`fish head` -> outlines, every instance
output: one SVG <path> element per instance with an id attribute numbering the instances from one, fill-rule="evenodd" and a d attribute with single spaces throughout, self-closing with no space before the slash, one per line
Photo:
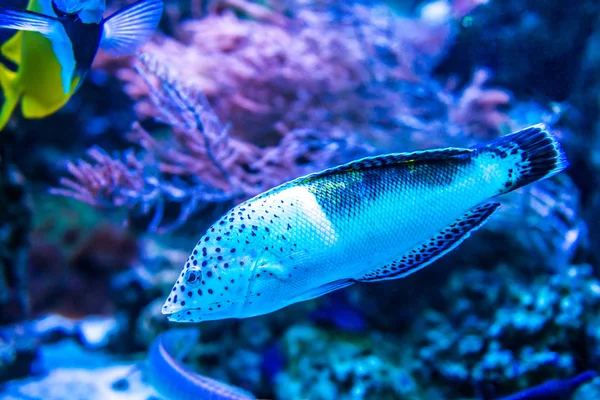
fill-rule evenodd
<path id="1" fill-rule="evenodd" d="M 228 236 L 216 234 L 206 234 L 198 243 L 188 258 L 169 295 L 162 308 L 162 313 L 168 316 L 168 320 L 176 322 L 197 322 L 240 317 L 246 301 L 251 279 L 251 272 L 256 261 L 256 254 L 253 249 L 240 246 L 239 237 L 235 235 Z"/>
<path id="2" fill-rule="evenodd" d="M 51 0 L 53 10 L 57 17 L 71 16 L 75 16 L 80 19 L 84 23 L 88 24 L 92 23 L 99 24 L 102 20 L 106 7 L 106 0 Z"/>

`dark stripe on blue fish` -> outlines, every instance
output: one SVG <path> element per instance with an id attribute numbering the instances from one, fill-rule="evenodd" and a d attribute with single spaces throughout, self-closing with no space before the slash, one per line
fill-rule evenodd
<path id="1" fill-rule="evenodd" d="M 302 182 L 306 186 L 310 193 L 314 194 L 318 203 L 328 217 L 332 215 L 345 216 L 355 216 L 363 210 L 363 206 L 377 199 L 383 194 L 400 190 L 403 188 L 424 185 L 428 187 L 451 186 L 462 174 L 466 166 L 473 164 L 473 153 L 466 149 L 459 154 L 449 152 L 445 150 L 439 151 L 447 156 L 437 155 L 433 152 L 427 152 L 428 157 L 419 157 L 419 153 L 413 153 L 411 158 L 397 158 L 397 163 L 383 162 L 379 165 L 374 164 L 378 158 L 371 158 L 369 163 L 356 163 L 355 168 L 346 170 L 341 169 L 336 173 L 313 177 Z M 380 158 L 389 160 L 389 154 Z"/>

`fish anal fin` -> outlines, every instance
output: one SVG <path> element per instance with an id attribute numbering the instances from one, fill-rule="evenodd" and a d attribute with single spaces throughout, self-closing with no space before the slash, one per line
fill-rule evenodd
<path id="1" fill-rule="evenodd" d="M 434 236 L 422 244 L 410 250 L 388 264 L 370 271 L 367 274 L 355 280 L 363 282 L 369 282 L 401 278 L 411 274 L 425 267 L 435 261 L 455 248 L 467 238 L 473 232 L 482 226 L 487 220 L 497 209 L 501 204 L 493 202 L 478 206 L 468 212 Z"/>
<path id="2" fill-rule="evenodd" d="M 69 101 L 74 90 L 78 85 L 80 80 L 80 76 L 75 76 L 71 85 L 71 90 L 67 93 L 65 93 L 60 90 L 50 91 L 54 88 L 40 88 L 40 90 L 44 90 L 46 93 L 40 94 L 39 92 L 33 93 L 23 92 L 21 108 L 23 116 L 29 119 L 39 119 L 53 114 L 64 106 Z"/>
<path id="3" fill-rule="evenodd" d="M 342 279 L 331 282 L 325 284 L 311 289 L 292 299 L 291 304 L 298 302 L 310 300 L 351 285 L 355 283 L 355 280 L 351 279 Z"/>
<path id="4" fill-rule="evenodd" d="M 47 97 L 43 103 L 38 100 L 35 96 L 29 96 L 26 92 L 23 96 L 21 103 L 21 108 L 23 116 L 29 119 L 37 119 L 46 117 L 54 113 L 65 105 L 70 98 L 70 94 L 59 93 L 55 96 L 52 96 L 51 102 Z"/>

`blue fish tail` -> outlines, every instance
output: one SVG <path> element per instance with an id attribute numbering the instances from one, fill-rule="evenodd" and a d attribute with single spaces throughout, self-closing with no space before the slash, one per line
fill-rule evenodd
<path id="1" fill-rule="evenodd" d="M 534 182 L 551 177 L 567 168 L 569 164 L 565 154 L 555 137 L 546 124 L 538 124 L 499 138 L 479 148 L 479 152 L 491 153 L 492 158 L 502 160 L 508 169 L 508 180 L 500 190 L 500 194 L 509 192 Z"/>

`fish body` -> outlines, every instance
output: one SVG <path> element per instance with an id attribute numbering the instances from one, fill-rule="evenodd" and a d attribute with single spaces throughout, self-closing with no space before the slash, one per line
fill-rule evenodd
<path id="1" fill-rule="evenodd" d="M 473 148 L 450 148 L 411 153 L 402 153 L 366 158 L 291 181 L 238 205 L 210 227 L 194 248 L 162 310 L 172 321 L 191 322 L 227 318 L 243 318 L 272 312 L 297 302 L 311 299 L 355 283 L 402 278 L 421 269 L 453 249 L 486 221 L 499 206 L 494 197 L 560 172 L 568 166 L 564 153 L 546 126 L 540 124 Z"/>
<path id="2" fill-rule="evenodd" d="M 131 54 L 147 41 L 155 30 L 162 14 L 163 0 L 141 0 L 104 19 L 105 0 L 29 0 L 25 11 L 0 7 L 0 28 L 18 30 L 16 34 L 0 47 L 0 52 L 7 63 L 0 63 L 0 84 L 5 98 L 0 111 L 0 131 L 6 124 L 20 100 L 22 113 L 25 118 L 42 118 L 55 112 L 66 103 L 79 87 L 89 70 L 99 48 L 103 48 L 116 56 Z"/>
<path id="3" fill-rule="evenodd" d="M 206 400 L 250 400 L 255 398 L 252 394 L 242 389 L 198 374 L 183 365 L 176 355 L 180 352 L 177 346 L 197 343 L 197 332 L 185 330 L 171 330 L 159 335 L 153 342 L 149 350 L 145 369 L 149 382 L 159 394 L 170 400 L 195 400 L 199 399 Z"/>
<path id="4" fill-rule="evenodd" d="M 545 400 L 570 398 L 573 393 L 578 387 L 586 382 L 596 378 L 598 374 L 594 370 L 589 370 L 571 378 L 563 379 L 553 379 L 532 388 L 527 389 L 509 396 L 503 397 L 497 400 Z"/>

